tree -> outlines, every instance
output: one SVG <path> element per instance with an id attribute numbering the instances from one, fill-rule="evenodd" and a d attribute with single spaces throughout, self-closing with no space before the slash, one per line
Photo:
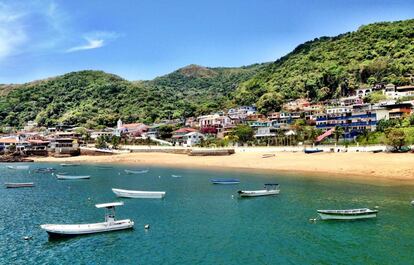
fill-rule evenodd
<path id="1" fill-rule="evenodd" d="M 386 131 L 387 143 L 392 146 L 395 150 L 401 150 L 401 149 L 406 143 L 407 138 L 405 133 L 402 129 L 396 128 L 391 128 L 393 129 L 389 129 Z"/>
<path id="2" fill-rule="evenodd" d="M 274 92 L 270 92 L 262 95 L 257 102 L 257 108 L 260 113 L 266 113 L 274 111 L 280 111 L 281 107 L 283 103 L 283 97 L 280 93 Z"/>
<path id="3" fill-rule="evenodd" d="M 121 139 L 121 137 L 117 136 L 112 136 L 111 140 L 111 144 L 113 149 L 117 149 L 120 143 Z"/>
<path id="4" fill-rule="evenodd" d="M 107 146 L 106 137 L 102 136 L 101 136 L 97 138 L 95 143 L 95 147 L 99 149 L 107 148 Z"/>
<path id="5" fill-rule="evenodd" d="M 172 137 L 173 127 L 170 125 L 163 125 L 165 126 L 160 126 L 158 129 L 158 134 L 161 140 L 162 139 L 168 139 Z"/>
<path id="6" fill-rule="evenodd" d="M 238 141 L 242 143 L 247 143 L 248 141 L 252 141 L 254 138 L 254 129 L 247 125 L 239 125 L 234 128 L 232 133 L 233 133 L 236 138 L 237 136 Z"/>
<path id="7" fill-rule="evenodd" d="M 340 126 L 336 126 L 334 132 L 333 132 L 335 139 L 336 144 L 338 144 L 340 137 L 342 137 L 344 133 L 344 128 Z"/>

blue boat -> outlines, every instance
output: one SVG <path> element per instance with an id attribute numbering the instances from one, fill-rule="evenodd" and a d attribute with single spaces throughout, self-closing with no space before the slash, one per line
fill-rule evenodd
<path id="1" fill-rule="evenodd" d="M 222 178 L 220 179 L 211 179 L 210 181 L 214 184 L 239 184 L 240 182 L 240 180 L 236 179 L 228 179 Z"/>

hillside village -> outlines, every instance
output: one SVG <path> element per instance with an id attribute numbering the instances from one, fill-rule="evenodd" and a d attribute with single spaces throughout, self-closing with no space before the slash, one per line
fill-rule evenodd
<path id="1" fill-rule="evenodd" d="M 299 99 L 284 103 L 281 111 L 271 112 L 266 115 L 258 113 L 255 106 L 243 106 L 196 117 L 190 117 L 184 120 L 165 120 L 153 124 L 135 123 L 125 124 L 119 119 L 116 128 L 107 128 L 100 130 L 92 130 L 70 124 L 58 124 L 54 127 L 45 128 L 39 126 L 34 122 L 28 122 L 24 128 L 3 128 L 3 134 L 0 140 L 0 152 L 19 152 L 29 155 L 43 155 L 66 156 L 79 155 L 81 146 L 93 145 L 100 149 L 105 149 L 110 147 L 115 149 L 124 144 L 134 145 L 156 145 L 194 147 L 219 147 L 240 145 L 263 146 L 313 145 L 329 143 L 358 144 L 367 139 L 379 129 L 384 131 L 384 127 L 404 127 L 402 123 L 405 119 L 409 123 L 404 126 L 408 128 L 414 125 L 414 86 L 397 86 L 389 84 L 356 89 L 353 93 L 339 99 L 322 102 L 312 102 L 307 99 Z M 400 149 L 406 144 L 412 144 L 413 139 L 412 130 L 403 133 L 401 144 L 391 144 L 396 149 Z M 377 142 L 377 144 L 385 144 L 389 142 Z M 369 140 L 364 143 L 369 144 Z"/>

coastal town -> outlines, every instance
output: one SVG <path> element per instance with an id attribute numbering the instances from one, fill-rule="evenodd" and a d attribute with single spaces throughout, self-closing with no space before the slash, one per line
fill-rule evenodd
<path id="1" fill-rule="evenodd" d="M 242 146 L 314 146 L 328 144 L 354 145 L 371 133 L 377 131 L 379 126 L 386 124 L 401 124 L 404 119 L 408 121 L 407 127 L 414 127 L 414 86 L 396 86 L 392 84 L 388 84 L 356 89 L 351 93 L 338 99 L 321 102 L 313 102 L 307 99 L 298 99 L 284 103 L 281 110 L 270 112 L 265 115 L 258 112 L 255 106 L 241 106 L 201 116 L 170 120 L 163 120 L 153 124 L 136 123 L 124 124 L 120 118 L 115 128 L 90 129 L 79 127 L 74 124 L 57 124 L 53 127 L 43 127 L 32 121 L 28 122 L 24 128 L 2 128 L 2 135 L 0 139 L 0 153 L 17 152 L 30 156 L 49 156 L 62 157 L 89 154 L 87 147 L 95 147 L 101 151 L 108 152 L 112 149 L 117 149 L 123 145 L 150 145 L 184 147 L 217 147 Z M 405 145 L 409 146 L 414 136 L 405 134 L 400 143 L 393 145 L 397 151 L 409 150 Z M 235 132 L 239 127 L 242 131 L 240 136 Z M 375 143 L 386 145 L 387 141 Z"/>

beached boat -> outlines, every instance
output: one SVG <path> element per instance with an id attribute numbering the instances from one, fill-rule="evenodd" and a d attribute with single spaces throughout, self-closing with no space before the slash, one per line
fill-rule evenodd
<path id="1" fill-rule="evenodd" d="M 231 184 L 239 184 L 240 182 L 240 180 L 236 179 L 229 179 L 222 178 L 218 179 L 211 179 L 210 181 L 214 184 L 222 184 L 226 185 Z"/>
<path id="2" fill-rule="evenodd" d="M 4 187 L 9 188 L 21 188 L 30 187 L 34 187 L 34 183 L 33 182 L 23 183 L 15 183 L 7 182 L 3 184 L 6 186 Z"/>
<path id="3" fill-rule="evenodd" d="M 131 198 L 138 198 L 157 199 L 161 199 L 165 197 L 166 192 L 162 191 L 145 191 L 129 190 L 112 188 L 112 190 L 118 197 Z"/>
<path id="4" fill-rule="evenodd" d="M 373 150 L 372 153 L 379 153 L 384 151 L 381 149 L 376 149 L 378 150 Z"/>
<path id="5" fill-rule="evenodd" d="M 56 178 L 62 180 L 74 180 L 85 179 L 89 179 L 90 177 L 89 175 L 79 176 L 70 175 L 66 175 L 56 174 Z"/>
<path id="6" fill-rule="evenodd" d="M 28 170 L 29 168 L 29 166 L 27 165 L 19 165 L 15 166 L 7 166 L 8 169 L 21 170 Z"/>
<path id="7" fill-rule="evenodd" d="M 349 220 L 362 219 L 373 218 L 377 217 L 378 210 L 373 210 L 366 208 L 360 208 L 362 209 L 358 209 L 336 210 L 317 210 L 318 214 L 322 220 Z"/>
<path id="8" fill-rule="evenodd" d="M 261 190 L 242 190 L 238 191 L 238 194 L 242 197 L 250 197 L 267 196 L 276 195 L 280 193 L 279 184 L 278 184 L 268 183 L 270 184 L 265 184 L 265 189 Z"/>
<path id="9" fill-rule="evenodd" d="M 263 153 L 262 158 L 266 158 L 275 157 L 275 154 L 264 154 Z"/>
<path id="10" fill-rule="evenodd" d="M 305 149 L 304 152 L 306 154 L 310 154 L 322 152 L 324 151 L 320 149 L 315 148 L 317 149 Z"/>
<path id="11" fill-rule="evenodd" d="M 76 163 L 61 163 L 60 166 L 65 167 L 80 166 L 80 164 Z"/>
<path id="12" fill-rule="evenodd" d="M 97 208 L 106 208 L 105 221 L 100 223 L 82 224 L 44 224 L 39 226 L 48 233 L 50 237 L 64 237 L 106 232 L 128 229 L 133 229 L 134 223 L 131 219 L 117 220 L 115 218 L 115 206 L 122 206 L 124 202 L 112 202 L 114 203 L 96 204 Z"/>
<path id="13" fill-rule="evenodd" d="M 131 170 L 125 169 L 125 171 L 124 169 L 125 173 L 130 174 L 143 174 L 148 172 L 150 170 Z"/>

